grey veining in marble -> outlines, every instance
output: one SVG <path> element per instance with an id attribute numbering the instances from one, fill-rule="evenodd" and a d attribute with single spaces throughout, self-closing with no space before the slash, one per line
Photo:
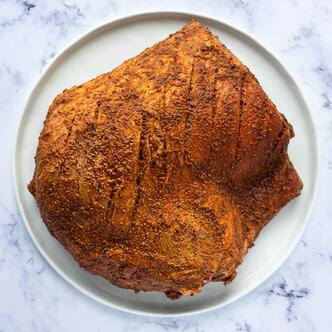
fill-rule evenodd
<path id="1" fill-rule="evenodd" d="M 332 2 L 327 0 L 282 0 L 278 1 L 260 0 L 191 0 L 183 1 L 103 0 L 97 1 L 79 0 L 31 0 L 27 1 L 0 0 L 0 243 L 0 331 L 16 332 L 27 331 L 143 331 L 302 331 L 332 331 L 332 308 L 332 205 Z M 314 118 L 319 138 L 321 164 L 318 196 L 307 230 L 293 253 L 279 271 L 253 292 L 227 307 L 197 316 L 182 318 L 145 318 L 127 314 L 108 308 L 89 299 L 63 281 L 42 258 L 29 237 L 18 212 L 13 189 L 12 172 L 12 157 L 16 130 L 23 105 L 41 71 L 60 49 L 92 27 L 115 16 L 145 11 L 143 10 L 188 10 L 216 17 L 249 32 L 269 48 L 287 67 L 297 80 L 306 97 Z"/>

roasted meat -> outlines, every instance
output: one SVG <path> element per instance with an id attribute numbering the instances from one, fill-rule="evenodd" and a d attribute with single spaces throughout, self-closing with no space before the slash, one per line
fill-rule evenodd
<path id="1" fill-rule="evenodd" d="M 198 293 L 208 281 L 222 281 L 227 284 L 235 277 L 237 268 L 260 231 L 283 206 L 300 194 L 302 183 L 288 157 L 287 148 L 290 139 L 294 134 L 291 126 L 266 95 L 252 73 L 205 27 L 197 21 L 192 21 L 179 31 L 111 71 L 83 84 L 64 91 L 56 97 L 49 109 L 39 140 L 34 176 L 28 187 L 35 198 L 43 220 L 49 231 L 65 248 L 83 268 L 110 281 L 116 285 L 138 291 L 161 291 L 171 298 Z"/>

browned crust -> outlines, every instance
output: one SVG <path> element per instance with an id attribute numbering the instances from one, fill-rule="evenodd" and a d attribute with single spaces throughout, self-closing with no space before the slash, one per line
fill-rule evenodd
<path id="1" fill-rule="evenodd" d="M 119 286 L 139 291 L 163 291 L 171 298 L 195 294 L 210 280 L 229 282 L 235 277 L 237 268 L 262 227 L 286 204 L 301 192 L 302 183 L 287 156 L 287 144 L 294 134 L 291 126 L 266 95 L 253 75 L 219 40 L 197 21 L 192 21 L 179 31 L 113 70 L 79 86 L 66 90 L 55 98 L 50 108 L 39 140 L 34 177 L 28 187 L 35 197 L 43 219 L 50 232 L 74 257 L 83 268 L 107 279 Z"/>

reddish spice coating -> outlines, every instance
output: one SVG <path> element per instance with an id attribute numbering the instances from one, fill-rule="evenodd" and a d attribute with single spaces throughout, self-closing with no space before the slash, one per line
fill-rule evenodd
<path id="1" fill-rule="evenodd" d="M 287 144 L 294 134 L 291 126 L 266 95 L 253 75 L 219 40 L 197 21 L 192 21 L 178 32 L 126 62 L 111 72 L 99 76 L 93 80 L 65 91 L 56 97 L 49 109 L 39 141 L 34 176 L 28 188 L 35 197 L 43 220 L 51 233 L 73 256 L 83 268 L 107 279 L 118 286 L 140 291 L 161 291 L 171 298 L 195 294 L 209 281 L 229 282 L 236 276 L 236 269 L 261 229 L 283 206 L 300 193 L 302 184 L 287 155 Z"/>

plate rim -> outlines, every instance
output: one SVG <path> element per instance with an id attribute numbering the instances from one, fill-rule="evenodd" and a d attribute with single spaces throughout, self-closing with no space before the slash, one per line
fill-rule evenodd
<path id="1" fill-rule="evenodd" d="M 86 31 L 58 51 L 56 55 L 44 68 L 35 80 L 23 106 L 23 110 L 19 117 L 18 123 L 15 136 L 15 141 L 13 157 L 13 178 L 16 201 L 18 206 L 21 217 L 32 241 L 45 261 L 67 282 L 86 296 L 100 303 L 112 308 L 125 312 L 141 316 L 160 317 L 180 317 L 203 313 L 223 307 L 238 300 L 251 292 L 272 276 L 286 261 L 295 248 L 302 236 L 308 224 L 317 195 L 320 165 L 318 140 L 316 130 L 315 122 L 305 97 L 302 91 L 293 76 L 287 69 L 283 62 L 279 60 L 269 48 L 264 45 L 249 33 L 233 25 L 214 16 L 203 15 L 193 11 L 180 11 L 174 10 L 168 11 L 156 10 L 131 13 L 127 15 L 117 15 L 112 18 L 94 26 Z M 19 194 L 17 161 L 19 153 L 19 142 L 25 116 L 28 112 L 28 107 L 39 87 L 49 70 L 54 65 L 68 52 L 87 38 L 103 28 L 119 23 L 124 23 L 131 20 L 142 20 L 155 17 L 161 16 L 165 18 L 179 17 L 206 20 L 218 24 L 235 31 L 257 45 L 272 58 L 272 59 L 287 75 L 306 108 L 305 112 L 310 126 L 313 141 L 314 155 L 314 168 L 313 189 L 311 196 L 310 204 L 306 212 L 305 219 L 296 235 L 294 240 L 286 250 L 283 259 L 274 266 L 264 277 L 253 283 L 254 284 L 228 300 L 200 309 L 195 309 L 184 312 L 176 313 L 163 313 L 149 312 L 145 310 L 134 309 L 105 300 L 87 289 L 66 275 L 53 261 L 47 252 L 39 243 L 31 228 L 23 208 Z"/>

